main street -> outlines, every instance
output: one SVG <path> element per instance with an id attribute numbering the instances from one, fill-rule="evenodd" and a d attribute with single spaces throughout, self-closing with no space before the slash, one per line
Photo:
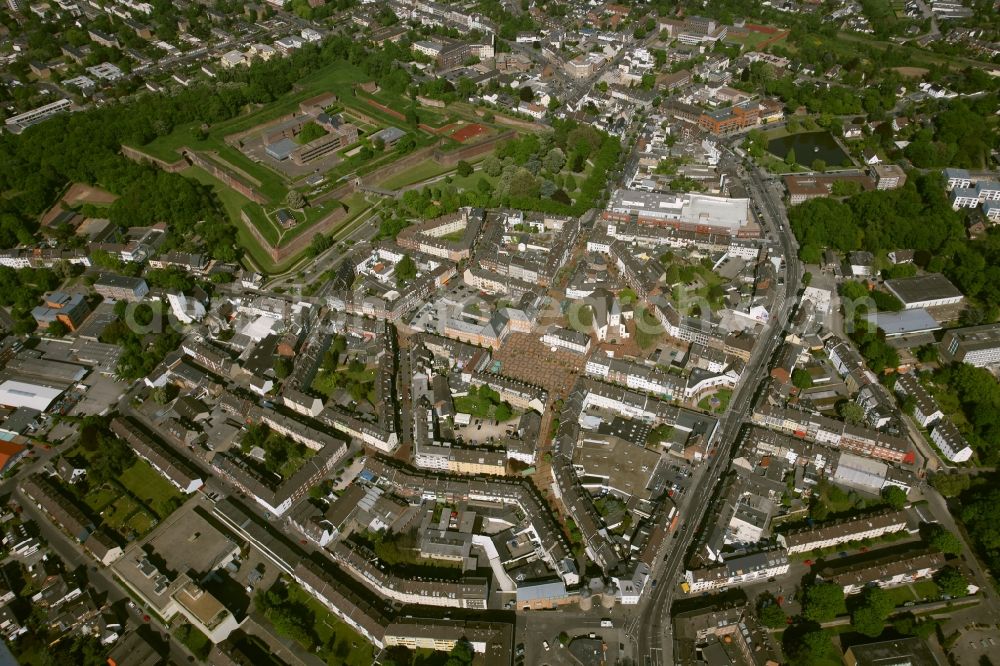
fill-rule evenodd
<path id="1" fill-rule="evenodd" d="M 764 370 L 784 337 L 783 331 L 797 297 L 803 270 L 797 258 L 797 247 L 790 230 L 779 190 L 769 186 L 765 172 L 755 168 L 749 172 L 747 182 L 753 199 L 760 207 L 760 217 L 780 245 L 785 258 L 785 279 L 783 304 L 768 323 L 760 337 L 763 342 L 755 348 L 745 373 L 734 391 L 729 411 L 720 424 L 716 454 L 709 459 L 707 469 L 692 492 L 694 513 L 684 518 L 681 537 L 672 541 L 670 550 L 651 575 L 657 585 L 641 610 L 637 641 L 639 663 L 648 666 L 674 664 L 670 617 L 670 607 L 677 589 L 685 555 L 695 538 L 719 479 L 729 463 L 741 428 L 750 411 Z"/>

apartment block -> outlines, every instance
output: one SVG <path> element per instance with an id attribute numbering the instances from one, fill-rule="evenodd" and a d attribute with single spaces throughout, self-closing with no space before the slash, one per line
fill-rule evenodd
<path id="1" fill-rule="evenodd" d="M 773 550 L 732 558 L 715 567 L 685 572 L 685 584 L 689 593 L 693 594 L 709 591 L 725 589 L 731 586 L 745 584 L 766 579 L 787 573 L 790 566 L 787 555 L 783 551 Z"/>
<path id="2" fill-rule="evenodd" d="M 877 538 L 886 534 L 898 532 L 907 528 L 908 516 L 904 510 L 898 511 L 885 511 L 865 516 L 838 521 L 832 524 L 795 529 L 778 535 L 778 543 L 787 550 L 788 554 L 802 553 L 855 541 Z"/>
<path id="3" fill-rule="evenodd" d="M 861 562 L 838 566 L 836 562 L 823 568 L 816 577 L 820 580 L 833 583 L 842 587 L 846 595 L 858 594 L 868 587 L 890 588 L 930 578 L 945 565 L 945 558 L 940 552 L 925 550 L 918 550 L 890 554 L 874 559 L 867 559 Z"/>
<path id="4" fill-rule="evenodd" d="M 966 363 L 979 367 L 989 366 L 1000 362 L 1000 324 L 989 324 L 985 325 L 948 330 L 942 339 L 941 348 L 953 361 Z"/>
<path id="5" fill-rule="evenodd" d="M 974 452 L 953 422 L 945 416 L 935 424 L 931 432 L 931 438 L 948 460 L 954 462 L 966 462 L 971 458 Z"/>
<path id="6" fill-rule="evenodd" d="M 896 393 L 906 397 L 911 395 L 914 401 L 913 416 L 922 427 L 927 427 L 944 416 L 935 400 L 912 373 L 906 373 L 898 376 L 895 386 Z"/>

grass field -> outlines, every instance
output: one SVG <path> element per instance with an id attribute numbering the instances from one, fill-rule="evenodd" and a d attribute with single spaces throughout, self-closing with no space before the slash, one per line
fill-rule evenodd
<path id="1" fill-rule="evenodd" d="M 757 49 L 760 45 L 777 36 L 778 33 L 771 34 L 755 31 L 748 31 L 744 34 L 735 35 L 731 29 L 724 41 L 728 43 L 735 43 L 743 45 L 749 51 Z M 775 44 L 782 44 L 786 41 L 786 37 L 782 37 L 773 43 Z"/>
<path id="2" fill-rule="evenodd" d="M 402 172 L 383 181 L 379 185 L 381 188 L 393 190 L 412 184 L 421 182 L 428 179 L 451 171 L 455 167 L 450 167 L 444 166 L 432 160 L 428 159 Z"/>
<path id="3" fill-rule="evenodd" d="M 256 208 L 259 212 L 261 208 L 242 195 L 228 187 L 200 168 L 193 166 L 181 172 L 186 176 L 213 187 L 230 220 L 237 228 L 238 239 L 240 244 L 247 252 L 255 264 L 264 271 L 273 265 L 269 256 L 250 233 L 241 218 L 240 211 L 245 207 Z M 265 226 L 261 230 L 266 239 L 270 237 L 264 230 Z M 265 219 L 261 210 L 261 218 Z"/>
<path id="4" fill-rule="evenodd" d="M 320 647 L 316 652 L 317 656 L 329 666 L 371 666 L 374 656 L 371 644 L 349 626 L 341 621 L 316 599 L 294 582 L 288 585 L 289 600 L 296 605 L 304 606 L 313 620 L 312 630 Z M 306 645 L 307 650 L 313 647 Z"/>
<path id="5" fill-rule="evenodd" d="M 725 412 L 732 396 L 732 391 L 728 389 L 721 389 L 713 394 L 704 398 L 698 403 L 698 407 L 703 410 L 715 413 L 721 413 Z M 712 407 L 711 402 L 713 397 L 719 399 L 719 405 L 716 409 Z"/>
<path id="6" fill-rule="evenodd" d="M 157 472 L 144 460 L 138 460 L 131 467 L 123 472 L 119 480 L 125 487 L 155 512 L 158 518 L 162 519 L 170 514 L 182 497 L 173 485 Z"/>
<path id="7" fill-rule="evenodd" d="M 371 401 L 374 399 L 373 384 L 375 377 L 375 368 L 365 368 L 358 371 L 353 371 L 343 365 L 334 372 L 320 370 L 313 382 L 311 388 L 316 391 L 330 397 L 341 387 L 350 392 L 357 385 L 356 392 Z"/>
<path id="8" fill-rule="evenodd" d="M 921 599 L 927 598 L 932 599 L 939 597 L 939 591 L 937 586 L 932 580 L 925 580 L 911 584 L 918 598 Z"/>
<path id="9" fill-rule="evenodd" d="M 87 506 L 93 511 L 98 512 L 102 509 L 110 504 L 119 496 L 117 491 L 108 486 L 102 486 L 92 490 L 85 496 L 84 500 Z"/>
<path id="10" fill-rule="evenodd" d="M 140 508 L 139 504 L 134 500 L 127 496 L 120 496 L 109 505 L 104 508 L 101 513 L 105 525 L 117 530 L 122 530 L 132 513 Z"/>
<path id="11" fill-rule="evenodd" d="M 182 624 L 175 632 L 175 636 L 199 659 L 203 661 L 207 658 L 212 648 L 212 644 L 207 636 L 191 624 Z"/>

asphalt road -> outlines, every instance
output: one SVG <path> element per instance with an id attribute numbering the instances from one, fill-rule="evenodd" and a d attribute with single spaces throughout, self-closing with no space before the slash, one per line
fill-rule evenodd
<path id="1" fill-rule="evenodd" d="M 767 342 L 755 349 L 743 377 L 733 393 L 729 411 L 720 423 L 720 433 L 716 441 L 717 451 L 708 463 L 707 471 L 692 492 L 694 513 L 685 518 L 682 534 L 660 565 L 654 568 L 651 577 L 657 580 L 657 585 L 641 610 L 641 620 L 638 625 L 637 662 L 644 666 L 659 666 L 673 663 L 673 645 L 670 617 L 670 607 L 675 594 L 685 555 L 703 519 L 716 483 L 729 464 L 740 429 L 749 413 L 763 370 L 770 361 L 783 338 L 782 332 L 797 296 L 803 270 L 796 256 L 797 246 L 789 228 L 780 192 L 768 182 L 766 173 L 759 169 L 754 169 L 746 175 L 753 200 L 759 204 L 761 217 L 782 248 L 785 258 L 785 296 L 776 316 L 772 317 L 760 337 Z"/>

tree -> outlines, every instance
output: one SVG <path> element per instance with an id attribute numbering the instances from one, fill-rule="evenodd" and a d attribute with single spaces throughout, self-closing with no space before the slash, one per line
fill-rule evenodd
<path id="1" fill-rule="evenodd" d="M 509 404 L 503 402 L 495 406 L 494 417 L 497 422 L 504 422 L 510 420 L 513 415 L 513 411 Z"/>
<path id="2" fill-rule="evenodd" d="M 417 274 L 417 269 L 414 260 L 408 255 L 404 255 L 402 259 L 396 264 L 395 273 L 397 283 L 401 286 L 415 278 Z"/>
<path id="3" fill-rule="evenodd" d="M 530 87 L 526 86 L 520 89 L 518 94 L 521 101 L 526 102 L 532 102 L 534 99 L 534 92 Z"/>
<path id="4" fill-rule="evenodd" d="M 950 566 L 945 566 L 934 576 L 934 580 L 942 596 L 946 596 L 954 598 L 968 595 L 968 582 L 964 576 L 956 567 Z"/>
<path id="5" fill-rule="evenodd" d="M 166 404 L 172 400 L 178 395 L 179 391 L 178 387 L 175 384 L 169 383 L 161 387 L 156 387 L 151 390 L 150 397 L 157 403 L 162 405 Z"/>
<path id="6" fill-rule="evenodd" d="M 801 627 L 787 630 L 783 637 L 783 648 L 792 665 L 810 666 L 821 661 L 828 654 L 831 645 L 829 635 L 815 623 L 808 623 Z"/>
<path id="7" fill-rule="evenodd" d="M 485 174 L 491 177 L 497 177 L 501 174 L 503 166 L 499 158 L 495 154 L 490 154 L 482 161 L 482 169 Z"/>
<path id="8" fill-rule="evenodd" d="M 907 493 L 897 486 L 891 485 L 884 488 L 881 493 L 881 496 L 884 501 L 893 508 L 898 510 L 903 508 L 907 503 Z"/>
<path id="9" fill-rule="evenodd" d="M 855 403 L 846 399 L 837 406 L 837 410 L 842 419 L 849 424 L 858 425 L 864 422 L 865 413 L 862 407 Z"/>
<path id="10" fill-rule="evenodd" d="M 813 584 L 806 589 L 803 602 L 803 615 L 806 619 L 820 623 L 830 621 L 846 610 L 843 588 L 835 583 L 826 582 Z"/>
<path id="11" fill-rule="evenodd" d="M 812 273 L 807 271 L 803 275 L 802 279 L 802 283 L 803 287 L 808 287 L 811 283 L 813 277 Z"/>
<path id="12" fill-rule="evenodd" d="M 464 177 L 468 176 L 473 173 L 473 169 L 472 165 L 467 162 L 461 159 L 457 164 L 456 169 L 457 176 Z"/>
<path id="13" fill-rule="evenodd" d="M 305 204 L 304 196 L 299 192 L 291 188 L 285 198 L 285 203 L 290 207 L 296 209 L 302 208 Z"/>
<path id="14" fill-rule="evenodd" d="M 884 629 L 886 620 L 894 608 L 894 604 L 889 594 L 879 587 L 869 587 L 862 593 L 861 600 L 852 612 L 852 624 L 858 632 L 869 636 L 876 637 L 880 635 Z"/>
<path id="15" fill-rule="evenodd" d="M 548 151 L 543 161 L 543 166 L 550 172 L 554 174 L 560 172 L 566 164 L 566 157 L 563 151 L 557 147 L 555 147 Z"/>
<path id="16" fill-rule="evenodd" d="M 788 616 L 782 608 L 776 603 L 769 603 L 758 610 L 758 618 L 763 625 L 772 628 L 777 628 L 786 627 Z"/>
<path id="17" fill-rule="evenodd" d="M 963 548 L 961 540 L 953 533 L 938 523 L 925 523 L 921 525 L 921 536 L 928 546 L 947 555 L 959 555 Z"/>
<path id="18" fill-rule="evenodd" d="M 472 663 L 474 655 L 473 647 L 464 639 L 457 642 L 450 652 L 447 660 L 444 666 L 467 666 Z"/>
<path id="19" fill-rule="evenodd" d="M 789 151 L 787 152 L 784 160 L 786 165 L 790 166 L 794 166 L 797 162 L 795 153 L 794 149 L 789 149 Z"/>
<path id="20" fill-rule="evenodd" d="M 825 172 L 827 168 L 827 165 L 825 161 L 817 158 L 812 162 L 811 166 L 812 170 L 820 172 Z"/>
<path id="21" fill-rule="evenodd" d="M 916 351 L 916 355 L 919 361 L 923 363 L 930 363 L 937 362 L 939 357 L 938 349 L 936 345 L 928 343 L 919 347 Z"/>
<path id="22" fill-rule="evenodd" d="M 68 326 L 63 322 L 59 320 L 53 320 L 48 326 L 46 330 L 48 336 L 60 338 L 66 335 L 69 331 Z"/>
<path id="23" fill-rule="evenodd" d="M 807 389 L 813 387 L 813 382 L 810 373 L 806 370 L 802 368 L 796 368 L 792 373 L 791 379 L 794 386 L 800 389 Z"/>
<path id="24" fill-rule="evenodd" d="M 290 359 L 283 357 L 279 357 L 274 362 L 273 369 L 275 374 L 278 379 L 284 379 L 290 375 L 293 368 L 293 365 Z"/>
<path id="25" fill-rule="evenodd" d="M 959 474 L 937 473 L 930 477 L 930 484 L 942 495 L 948 498 L 957 497 L 965 491 L 969 489 L 971 482 L 968 474 Z"/>

